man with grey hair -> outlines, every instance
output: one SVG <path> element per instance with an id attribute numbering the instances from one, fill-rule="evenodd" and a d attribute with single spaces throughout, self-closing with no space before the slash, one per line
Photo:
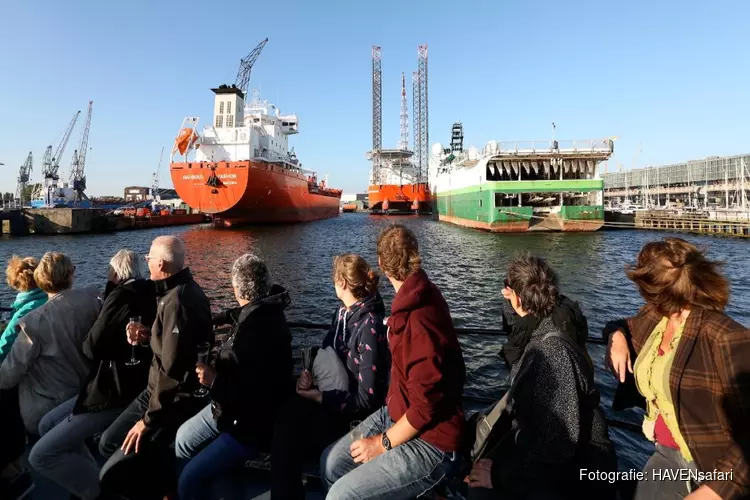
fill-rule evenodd
<path id="1" fill-rule="evenodd" d="M 29 454 L 29 463 L 40 474 L 54 481 L 76 497 L 86 500 L 95 499 L 99 494 L 99 465 L 87 448 L 80 446 L 82 442 L 107 429 L 146 385 L 150 349 L 132 349 L 123 333 L 131 317 L 140 316 L 145 324 L 152 324 L 156 315 L 156 303 L 153 283 L 145 279 L 143 260 L 135 251 L 124 249 L 117 252 L 110 262 L 108 279 L 102 308 L 97 319 L 82 344 L 82 352 L 94 363 L 91 372 L 79 395 L 62 404 L 48 413 L 41 421 L 39 426 L 41 437 Z M 125 362 L 137 353 L 141 363 L 135 366 L 127 366 Z"/>
<path id="2" fill-rule="evenodd" d="M 284 310 L 290 302 L 289 295 L 283 287 L 271 284 L 269 272 L 264 262 L 251 254 L 245 254 L 234 262 L 231 275 L 232 287 L 239 306 L 215 317 L 215 323 L 232 323 L 233 328 L 213 368 L 200 362 L 196 368 L 201 384 L 210 387 L 211 403 L 179 428 L 175 441 L 175 451 L 178 459 L 189 462 L 179 477 L 178 484 L 179 498 L 207 498 L 205 487 L 215 477 L 240 465 L 258 450 L 269 450 L 275 411 L 292 390 L 292 366 L 291 336 L 287 325 Z"/>
<path id="3" fill-rule="evenodd" d="M 191 394 L 198 385 L 195 370 L 199 343 L 213 342 L 213 328 L 209 301 L 200 286 L 194 281 L 189 268 L 185 267 L 185 247 L 183 242 L 174 236 L 160 236 L 153 241 L 146 259 L 151 277 L 154 282 L 158 304 L 155 319 L 150 329 L 153 356 L 148 377 L 148 385 L 102 435 L 99 445 L 100 452 L 108 459 L 100 474 L 102 490 L 106 493 L 118 494 L 133 498 L 149 498 L 156 493 L 165 493 L 170 487 L 169 446 L 179 426 L 197 410 L 196 401 Z M 148 338 L 148 329 L 141 325 L 130 324 L 126 332 L 128 341 L 133 344 Z"/>

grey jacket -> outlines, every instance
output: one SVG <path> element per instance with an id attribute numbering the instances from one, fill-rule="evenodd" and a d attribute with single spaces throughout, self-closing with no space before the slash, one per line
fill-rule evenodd
<path id="1" fill-rule="evenodd" d="M 102 304 L 99 291 L 95 288 L 67 289 L 55 296 L 43 305 L 24 316 L 19 323 L 19 335 L 8 356 L 0 367 L 0 390 L 18 386 L 21 413 L 27 432 L 37 434 L 39 421 L 45 414 L 63 402 L 77 395 L 91 370 L 91 362 L 82 352 L 82 342 L 97 318 Z"/>

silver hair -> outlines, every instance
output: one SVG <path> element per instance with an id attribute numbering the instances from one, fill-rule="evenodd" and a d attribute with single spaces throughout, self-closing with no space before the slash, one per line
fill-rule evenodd
<path id="1" fill-rule="evenodd" d="M 152 246 L 157 250 L 157 255 L 151 255 L 151 258 L 161 259 L 166 264 L 168 268 L 172 268 L 172 272 L 178 272 L 184 268 L 185 258 L 185 248 L 184 244 L 179 238 L 172 236 L 160 236 L 153 240 Z"/>
<path id="2" fill-rule="evenodd" d="M 145 269 L 142 260 L 136 252 L 128 249 L 122 249 L 113 256 L 109 264 L 112 270 L 119 280 L 124 281 L 131 279 L 143 279 L 145 274 Z"/>
<path id="3" fill-rule="evenodd" d="M 266 265 L 263 261 L 254 255 L 249 253 L 243 255 L 234 261 L 231 274 L 233 288 L 237 288 L 239 297 L 245 300 L 251 301 L 267 296 L 270 290 L 271 286 L 270 274 Z"/>

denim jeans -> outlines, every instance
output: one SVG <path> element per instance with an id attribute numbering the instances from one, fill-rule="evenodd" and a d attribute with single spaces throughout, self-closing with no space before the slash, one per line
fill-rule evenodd
<path id="1" fill-rule="evenodd" d="M 193 398 L 188 398 L 172 402 L 168 417 L 161 426 L 149 428 L 142 436 L 138 453 L 133 450 L 125 456 L 120 447 L 131 428 L 143 418 L 149 404 L 150 393 L 147 388 L 138 396 L 103 434 L 99 446 L 101 454 L 109 458 L 102 468 L 100 475 L 101 488 L 104 493 L 142 500 L 156 499 L 161 500 L 165 494 L 174 489 L 175 452 L 172 448 L 177 430 L 182 423 L 195 414 L 198 401 Z"/>
<path id="2" fill-rule="evenodd" d="M 228 433 L 220 433 L 212 413 L 211 405 L 209 404 L 179 428 L 175 441 L 175 453 L 178 461 L 182 463 L 182 470 L 179 474 L 178 487 L 178 493 L 181 500 L 208 498 L 206 491 L 212 481 L 225 473 L 241 466 L 256 455 L 255 451 L 240 443 Z"/>
<path id="3" fill-rule="evenodd" d="M 420 496 L 441 482 L 451 470 L 456 462 L 456 454 L 443 452 L 434 446 L 419 438 L 415 438 L 382 454 L 365 464 L 356 464 L 350 454 L 351 436 L 347 434 L 326 449 L 321 457 L 321 475 L 328 490 L 327 500 L 386 499 L 390 500 L 409 499 Z M 371 415 L 356 428 L 366 437 L 376 435 L 388 430 L 394 423 L 390 417 L 386 406 Z"/>
<path id="4" fill-rule="evenodd" d="M 188 500 L 209 498 L 207 491 L 213 481 L 225 474 L 243 466 L 245 462 L 257 456 L 256 452 L 251 448 L 244 446 L 228 433 L 222 432 L 186 464 L 179 477 L 178 484 L 178 492 L 180 500 Z"/>
<path id="5" fill-rule="evenodd" d="M 78 397 L 74 397 L 47 413 L 40 422 L 39 432 L 42 437 L 33 447 L 28 458 L 30 465 L 38 472 L 64 488 L 75 496 L 85 500 L 95 499 L 100 494 L 99 477 L 99 465 L 84 441 L 107 429 L 123 410 L 113 409 L 95 412 L 90 412 L 73 415 L 72 411 Z"/>
<path id="6" fill-rule="evenodd" d="M 684 498 L 699 486 L 691 481 L 679 480 L 680 469 L 697 471 L 697 467 L 694 462 L 687 462 L 678 450 L 657 444 L 654 452 L 645 466 L 643 471 L 646 475 L 647 480 L 641 480 L 637 484 L 633 500 L 655 500 Z M 678 479 L 668 479 L 663 473 L 669 469 L 677 475 Z"/>
<path id="7" fill-rule="evenodd" d="M 177 459 L 188 460 L 192 458 L 202 449 L 219 436 L 219 431 L 215 420 L 212 413 L 211 404 L 208 404 L 199 412 L 180 426 L 177 432 L 175 440 L 175 451 Z"/>

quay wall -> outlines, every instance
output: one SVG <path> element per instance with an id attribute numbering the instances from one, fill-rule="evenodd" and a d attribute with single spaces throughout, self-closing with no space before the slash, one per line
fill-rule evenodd
<path id="1" fill-rule="evenodd" d="M 24 214 L 29 233 L 36 234 L 67 234 L 84 233 L 107 229 L 106 216 L 107 210 L 103 209 L 65 208 L 44 208 L 42 209 L 25 209 Z"/>
<path id="2" fill-rule="evenodd" d="M 0 235 L 8 234 L 11 235 L 22 235 L 27 233 L 27 227 L 25 223 L 22 211 L 18 208 L 13 210 L 0 210 Z"/>
<path id="3" fill-rule="evenodd" d="M 671 214 L 664 211 L 649 211 L 635 214 L 635 229 L 661 230 L 710 235 L 750 238 L 750 220 L 734 219 L 717 219 L 691 215 L 681 215 Z"/>

